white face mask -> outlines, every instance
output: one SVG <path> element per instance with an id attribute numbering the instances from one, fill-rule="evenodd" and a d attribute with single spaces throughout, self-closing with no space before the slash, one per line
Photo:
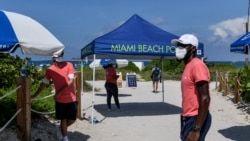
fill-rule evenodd
<path id="1" fill-rule="evenodd" d="M 63 57 L 57 57 L 55 60 L 58 62 L 62 62 L 63 61 Z"/>
<path id="2" fill-rule="evenodd" d="M 185 59 L 183 58 L 185 57 L 187 53 L 187 49 L 182 47 L 177 47 L 175 51 L 176 55 L 176 58 L 179 60 Z"/>

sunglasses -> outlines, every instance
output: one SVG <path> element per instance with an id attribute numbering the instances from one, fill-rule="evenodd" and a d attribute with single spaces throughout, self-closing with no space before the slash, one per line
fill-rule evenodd
<path id="1" fill-rule="evenodd" d="M 184 44 L 178 43 L 177 46 L 185 48 L 192 47 L 192 45 L 190 44 Z"/>

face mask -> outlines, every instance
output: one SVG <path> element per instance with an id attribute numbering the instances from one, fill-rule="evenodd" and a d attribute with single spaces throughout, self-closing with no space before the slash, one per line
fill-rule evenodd
<path id="1" fill-rule="evenodd" d="M 63 61 L 63 57 L 57 57 L 55 60 L 58 62 L 62 62 Z"/>
<path id="2" fill-rule="evenodd" d="M 116 66 L 117 65 L 113 64 L 113 68 L 116 68 Z"/>
<path id="3" fill-rule="evenodd" d="M 176 58 L 179 60 L 185 59 L 183 58 L 185 57 L 187 53 L 187 49 L 182 47 L 177 47 L 175 51 L 176 55 Z"/>

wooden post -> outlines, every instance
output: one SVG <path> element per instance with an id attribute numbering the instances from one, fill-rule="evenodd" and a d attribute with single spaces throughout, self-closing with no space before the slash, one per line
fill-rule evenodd
<path id="1" fill-rule="evenodd" d="M 240 88 L 241 84 L 240 84 L 238 76 L 235 78 L 235 84 L 234 82 L 235 86 L 235 89 L 233 101 L 236 105 L 239 101 L 240 103 Z"/>
<path id="2" fill-rule="evenodd" d="M 19 111 L 20 107 L 22 109 L 20 113 L 17 116 L 17 137 L 22 141 L 31 141 L 31 115 L 30 98 L 30 79 L 25 77 L 21 77 L 17 79 L 17 86 L 21 85 L 22 86 L 21 88 L 17 90 L 17 108 Z"/>
<path id="3" fill-rule="evenodd" d="M 226 96 L 228 95 L 229 86 L 228 85 L 228 73 L 226 73 L 224 79 L 224 91 L 223 95 Z"/>
<path id="4" fill-rule="evenodd" d="M 223 90 L 224 80 L 222 72 L 220 72 L 219 79 L 219 85 L 218 92 L 221 92 Z"/>
<path id="5" fill-rule="evenodd" d="M 215 86 L 216 90 L 218 87 L 217 83 L 218 79 L 218 75 L 219 77 L 218 72 L 216 69 L 215 83 L 216 81 Z"/>
<path id="6" fill-rule="evenodd" d="M 78 103 L 77 112 L 77 117 L 78 119 L 82 119 L 83 118 L 82 115 L 83 115 L 82 112 L 82 108 L 81 104 L 82 106 L 81 101 L 82 103 L 81 98 L 81 72 L 77 72 L 75 73 L 76 77 L 75 82 L 76 91 L 76 95 Z"/>

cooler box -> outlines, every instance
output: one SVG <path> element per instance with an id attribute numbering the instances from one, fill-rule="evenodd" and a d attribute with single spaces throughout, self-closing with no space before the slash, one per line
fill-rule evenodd
<path id="1" fill-rule="evenodd" d="M 122 88 L 122 84 L 123 80 L 122 78 L 122 74 L 123 73 L 119 72 L 116 74 L 119 76 L 117 80 L 117 86 L 118 88 Z"/>

